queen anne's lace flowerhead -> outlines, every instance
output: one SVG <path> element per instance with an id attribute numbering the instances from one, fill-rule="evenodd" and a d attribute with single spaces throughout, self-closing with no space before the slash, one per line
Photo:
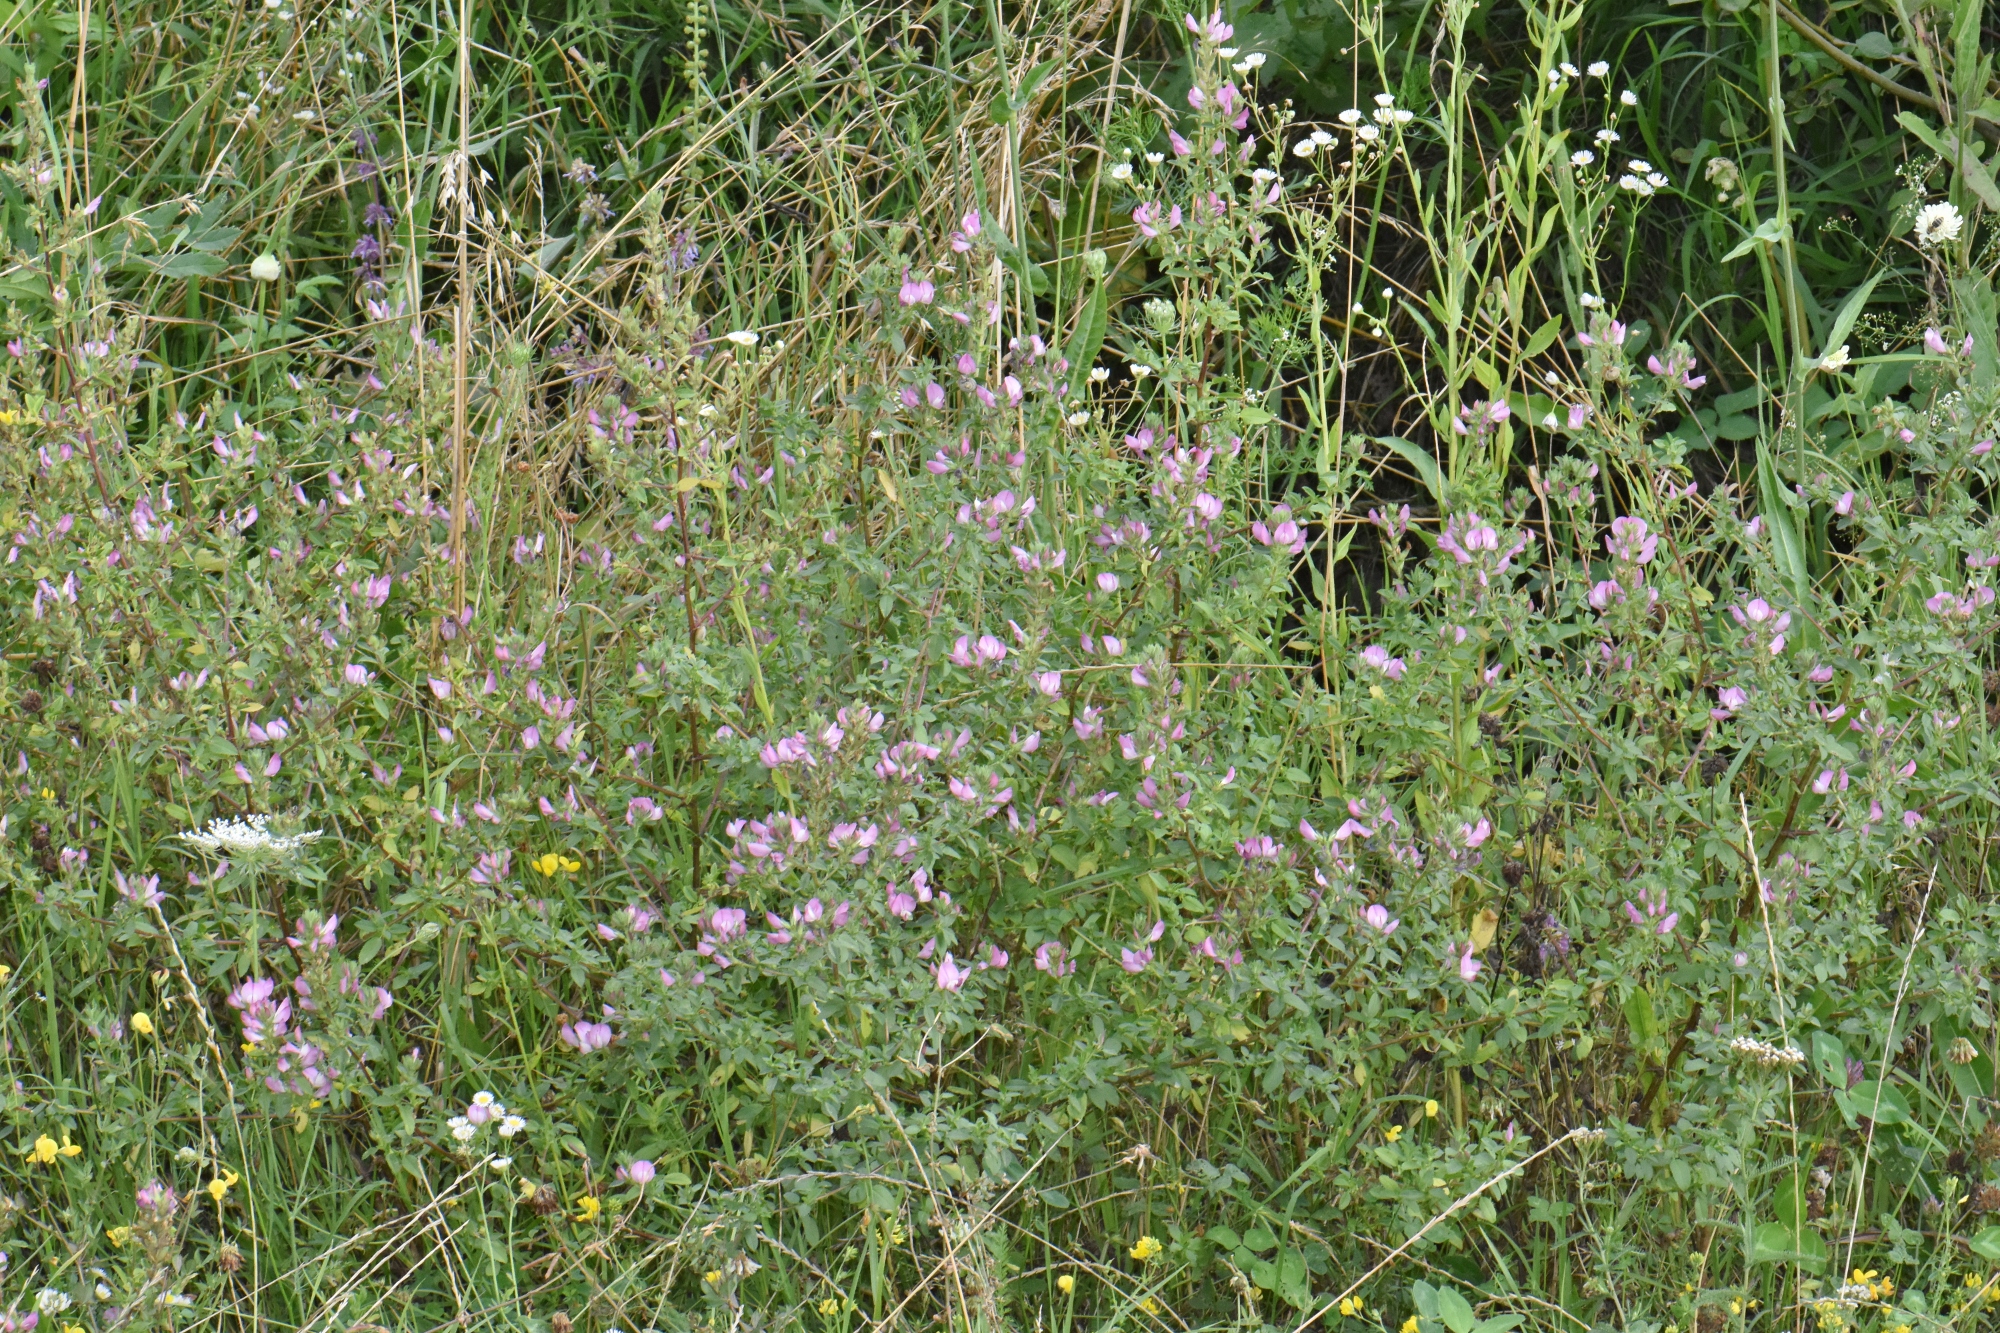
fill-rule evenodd
<path id="1" fill-rule="evenodd" d="M 295 852 L 322 837 L 322 830 L 313 830 L 291 835 L 277 835 L 268 831 L 268 815 L 251 815 L 244 818 L 220 819 L 211 820 L 206 830 L 189 830 L 177 835 L 183 840 L 205 851 L 232 855 L 287 854 Z"/>

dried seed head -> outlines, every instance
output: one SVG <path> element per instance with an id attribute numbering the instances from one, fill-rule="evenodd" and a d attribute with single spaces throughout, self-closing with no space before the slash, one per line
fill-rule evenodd
<path id="1" fill-rule="evenodd" d="M 243 1267 L 243 1255 L 239 1247 L 232 1242 L 224 1242 L 217 1251 L 216 1262 L 224 1272 L 234 1274 Z"/>
<path id="2" fill-rule="evenodd" d="M 1962 1034 L 1952 1043 L 1947 1052 L 1947 1059 L 1954 1065 L 1968 1065 L 1978 1058 L 1977 1048 Z"/>
<path id="3" fill-rule="evenodd" d="M 539 1216 L 549 1216 L 562 1210 L 561 1197 L 552 1186 L 544 1185 L 538 1189 L 531 1203 L 532 1210 Z M 567 1317 L 559 1314 L 555 1318 L 562 1321 L 562 1327 L 557 1329 L 557 1333 L 562 1333 L 562 1329 L 567 1327 Z"/>

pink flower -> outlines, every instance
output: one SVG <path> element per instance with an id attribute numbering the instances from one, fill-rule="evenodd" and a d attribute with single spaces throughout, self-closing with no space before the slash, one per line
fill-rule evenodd
<path id="1" fill-rule="evenodd" d="M 1130 948 L 1121 948 L 1121 965 L 1126 972 L 1135 975 L 1144 971 L 1153 959 L 1153 949 L 1149 946 L 1138 950 Z"/>
<path id="2" fill-rule="evenodd" d="M 971 242 L 981 234 L 982 226 L 981 215 L 977 209 L 967 211 L 961 221 L 961 229 L 952 235 L 950 245 L 955 252 L 966 253 L 971 249 Z"/>
<path id="3" fill-rule="evenodd" d="M 1391 917 L 1387 908 L 1381 904 L 1371 904 L 1361 913 L 1364 924 L 1386 937 L 1394 932 L 1400 924 L 1400 920 Z"/>
<path id="4" fill-rule="evenodd" d="M 1452 424 L 1455 432 L 1461 435 L 1472 435 L 1482 438 L 1511 417 L 1511 409 L 1504 400 L 1481 401 L 1462 407 Z"/>
<path id="5" fill-rule="evenodd" d="M 1605 546 L 1608 553 L 1619 561 L 1636 565 L 1645 565 L 1654 558 L 1658 540 L 1656 535 L 1649 533 L 1647 524 L 1644 519 L 1632 516 L 1620 516 L 1612 519 L 1610 535 L 1605 538 Z"/>
<path id="6" fill-rule="evenodd" d="M 1058 698 L 1061 694 L 1061 671 L 1049 671 L 1035 674 L 1035 686 L 1038 692 L 1049 698 Z"/>
<path id="7" fill-rule="evenodd" d="M 1457 959 L 1457 970 L 1461 979 L 1469 983 L 1477 979 L 1483 970 L 1483 965 L 1475 956 L 1472 943 L 1468 941 L 1462 948 Z"/>
<path id="8" fill-rule="evenodd" d="M 718 908 L 710 916 L 709 926 L 718 940 L 726 941 L 744 934 L 747 927 L 747 912 L 739 908 Z"/>
<path id="9" fill-rule="evenodd" d="M 1406 665 L 1401 658 L 1391 657 L 1386 649 L 1379 645 L 1370 645 L 1361 650 L 1360 657 L 1364 666 L 1381 672 L 1391 680 L 1400 680 L 1406 672 Z"/>
<path id="10" fill-rule="evenodd" d="M 996 945 L 990 945 L 985 961 L 979 966 L 983 968 L 998 969 L 1004 969 L 1010 960 L 1009 954 L 1001 949 Z"/>
<path id="11" fill-rule="evenodd" d="M 930 303 L 934 300 L 935 292 L 934 284 L 926 278 L 912 278 L 906 269 L 898 294 L 899 303 L 907 307 Z"/>
<path id="12" fill-rule="evenodd" d="M 651 797 L 639 796 L 629 799 L 626 819 L 629 826 L 635 826 L 641 822 L 653 822 L 662 818 L 665 812 Z"/>
<path id="13" fill-rule="evenodd" d="M 636 1159 L 618 1171 L 617 1175 L 619 1179 L 628 1181 L 642 1189 L 655 1178 L 656 1170 L 653 1162 L 643 1159 Z"/>
<path id="14" fill-rule="evenodd" d="M 1075 959 L 1069 957 L 1061 940 L 1048 940 L 1038 946 L 1034 956 L 1036 969 L 1058 978 L 1075 973 L 1077 965 Z"/>
<path id="15" fill-rule="evenodd" d="M 1176 132 L 1169 129 L 1169 139 L 1174 154 L 1179 157 L 1191 156 L 1192 148 L 1191 143 Z"/>
<path id="16" fill-rule="evenodd" d="M 958 992 L 973 973 L 973 969 L 960 966 L 948 950 L 933 970 L 938 988 L 950 992 Z"/>
<path id="17" fill-rule="evenodd" d="M 614 1035 L 609 1024 L 580 1019 L 576 1022 L 563 1024 L 559 1030 L 560 1040 L 580 1052 L 588 1053 L 604 1049 L 612 1043 Z"/>
<path id="18" fill-rule="evenodd" d="M 1930 327 L 1925 329 L 1923 339 L 1925 347 L 1935 355 L 1944 356 L 1950 354 L 1950 348 L 1938 328 Z"/>
<path id="19" fill-rule="evenodd" d="M 1273 509 L 1272 518 L 1278 521 L 1269 527 L 1263 520 L 1254 521 L 1250 528 L 1252 538 L 1262 545 L 1279 547 L 1295 555 L 1304 553 L 1305 543 L 1303 531 L 1290 516 L 1291 512 L 1288 506 L 1280 505 Z"/>
<path id="20" fill-rule="evenodd" d="M 350 663 L 344 669 L 343 675 L 348 684 L 358 687 L 363 687 L 369 684 L 374 678 L 374 673 L 368 670 L 360 664 Z"/>

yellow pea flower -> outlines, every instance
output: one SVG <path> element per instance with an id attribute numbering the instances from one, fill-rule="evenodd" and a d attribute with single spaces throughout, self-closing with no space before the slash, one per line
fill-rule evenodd
<path id="1" fill-rule="evenodd" d="M 577 873 L 583 868 L 581 860 L 564 857 L 559 860 L 560 867 L 567 873 Z"/>
<path id="2" fill-rule="evenodd" d="M 1426 1118 L 1436 1118 L 1439 1113 L 1439 1104 L 1435 1099 L 1425 1101 L 1424 1108 L 1424 1114 Z"/>
<path id="3" fill-rule="evenodd" d="M 44 1165 L 53 1164 L 61 1157 L 78 1157 L 84 1149 L 72 1142 L 69 1133 L 64 1130 L 60 1144 L 46 1133 L 40 1134 L 24 1154 L 33 1162 Z"/>
<path id="4" fill-rule="evenodd" d="M 824 1317 L 831 1317 L 837 1314 L 840 1308 L 840 1303 L 838 1299 L 833 1297 L 828 1297 L 818 1303 L 818 1311 Z"/>
<path id="5" fill-rule="evenodd" d="M 10 966 L 4 964 L 0 964 L 0 983 L 4 983 L 11 974 L 12 970 Z"/>
<path id="6" fill-rule="evenodd" d="M 521 1181 L 518 1190 L 518 1197 L 521 1202 L 532 1202 L 538 1192 L 539 1186 L 532 1180 L 524 1177 Z"/>
<path id="7" fill-rule="evenodd" d="M 602 1205 L 600 1200 L 592 1195 L 582 1195 L 576 1201 L 580 1210 L 576 1220 L 585 1223 L 594 1222 L 602 1212 Z"/>
<path id="8" fill-rule="evenodd" d="M 703 1281 L 711 1285 L 715 1285 L 720 1283 L 723 1277 L 722 1269 L 717 1269 L 706 1272 L 703 1276 Z"/>
<path id="9" fill-rule="evenodd" d="M 1408 1317 L 1400 1327 L 1399 1333 L 1418 1333 L 1419 1327 L 1417 1317 L 1413 1315 Z"/>
<path id="10" fill-rule="evenodd" d="M 1063 1274 L 1057 1278 L 1056 1283 L 1059 1291 L 1066 1295 L 1073 1294 L 1076 1283 L 1075 1277 L 1070 1274 Z"/>
<path id="11" fill-rule="evenodd" d="M 1157 1315 L 1161 1309 L 1155 1299 L 1149 1296 L 1141 1300 L 1138 1307 L 1148 1315 Z"/>
<path id="12" fill-rule="evenodd" d="M 1344 1317 L 1353 1317 L 1360 1311 L 1360 1302 L 1351 1297 L 1343 1297 L 1338 1304 L 1339 1313 Z"/>
<path id="13" fill-rule="evenodd" d="M 1160 1242 L 1149 1235 L 1143 1235 L 1130 1251 L 1131 1257 L 1142 1262 L 1147 1261 L 1159 1254 L 1163 1248 Z"/>
<path id="14" fill-rule="evenodd" d="M 114 1247 L 121 1247 L 130 1236 L 132 1228 L 128 1226 L 120 1226 L 107 1229 L 106 1237 Z"/>
<path id="15" fill-rule="evenodd" d="M 1393 1144 L 1399 1140 L 1403 1132 L 1403 1126 L 1398 1124 L 1391 1124 L 1385 1131 L 1386 1142 Z"/>
<path id="16" fill-rule="evenodd" d="M 237 1184 L 241 1178 L 238 1174 L 224 1167 L 221 1174 L 210 1181 L 206 1188 L 213 1201 L 219 1205 L 223 1202 L 230 1188 Z"/>
<path id="17" fill-rule="evenodd" d="M 139 1034 L 145 1036 L 154 1035 L 155 1029 L 154 1025 L 148 1014 L 144 1012 L 137 1012 L 132 1016 L 131 1023 L 132 1029 Z"/>

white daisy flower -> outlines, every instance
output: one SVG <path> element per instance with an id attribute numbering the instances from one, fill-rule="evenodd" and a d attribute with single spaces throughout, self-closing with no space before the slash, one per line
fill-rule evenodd
<path id="1" fill-rule="evenodd" d="M 1573 152 L 1570 156 L 1571 164 L 1575 167 L 1580 168 L 1590 166 L 1595 160 L 1595 154 L 1587 148 Z"/>
<path id="2" fill-rule="evenodd" d="M 1608 74 L 1609 68 L 1608 62 L 1600 60 L 1591 63 L 1587 68 L 1587 72 L 1591 77 L 1602 78 Z"/>
<path id="3" fill-rule="evenodd" d="M 1948 201 L 1926 205 L 1918 213 L 1915 220 L 1915 233 L 1920 247 L 1931 248 L 1958 239 L 1963 228 L 1963 218 L 1959 210 Z"/>
<path id="4" fill-rule="evenodd" d="M 1636 107 L 1638 103 L 1638 97 L 1631 89 L 1624 89 L 1619 96 L 1619 102 L 1626 107 Z"/>

